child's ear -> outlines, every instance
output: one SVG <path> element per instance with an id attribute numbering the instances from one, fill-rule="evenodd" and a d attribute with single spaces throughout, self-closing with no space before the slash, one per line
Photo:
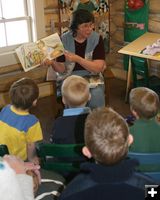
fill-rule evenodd
<path id="1" fill-rule="evenodd" d="M 62 95 L 62 101 L 65 106 L 66 104 L 66 102 L 64 97 Z"/>
<path id="2" fill-rule="evenodd" d="M 88 101 L 90 101 L 91 97 L 91 93 L 89 93 Z"/>
<path id="3" fill-rule="evenodd" d="M 92 156 L 89 150 L 85 145 L 82 150 L 83 155 L 87 157 L 87 158 L 91 158 Z"/>
<path id="4" fill-rule="evenodd" d="M 37 102 L 37 99 L 35 99 L 32 104 L 32 106 L 36 106 Z"/>
<path id="5" fill-rule="evenodd" d="M 139 119 L 139 117 L 137 113 L 134 109 L 130 108 L 131 111 L 133 115 L 136 119 Z"/>
<path id="6" fill-rule="evenodd" d="M 133 135 L 129 134 L 128 139 L 128 146 L 130 146 L 133 142 L 134 140 Z"/>

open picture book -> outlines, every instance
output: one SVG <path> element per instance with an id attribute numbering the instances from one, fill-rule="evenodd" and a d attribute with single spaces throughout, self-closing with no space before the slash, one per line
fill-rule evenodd
<path id="1" fill-rule="evenodd" d="M 104 82 L 103 78 L 99 75 L 91 75 L 83 77 L 89 82 L 89 86 L 90 88 L 94 88 L 98 86 L 99 85 L 104 84 Z"/>
<path id="2" fill-rule="evenodd" d="M 64 54 L 64 48 L 58 33 L 54 33 L 54 34 L 39 40 L 37 42 L 27 43 L 22 45 L 16 49 L 15 50 L 22 66 L 25 72 L 33 69 L 37 67 L 46 59 L 52 60 Z"/>

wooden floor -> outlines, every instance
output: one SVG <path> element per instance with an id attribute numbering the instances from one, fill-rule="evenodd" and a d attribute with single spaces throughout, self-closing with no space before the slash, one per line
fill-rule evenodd
<path id="1" fill-rule="evenodd" d="M 53 96 L 49 96 L 51 97 L 47 97 L 40 99 L 39 98 L 38 105 L 30 111 L 39 118 L 41 124 L 44 136 L 44 140 L 48 141 L 49 137 L 49 136 L 51 132 L 55 117 L 57 113 L 56 112 L 55 104 Z M 124 98 L 125 100 L 125 94 L 126 82 L 115 78 L 110 80 L 110 93 L 109 104 L 110 106 L 124 117 L 130 114 L 129 105 L 130 104 L 125 103 Z"/>

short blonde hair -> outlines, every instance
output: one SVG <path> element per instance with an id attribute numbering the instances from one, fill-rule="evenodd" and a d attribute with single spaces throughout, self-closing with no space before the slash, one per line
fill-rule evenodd
<path id="1" fill-rule="evenodd" d="M 89 99 L 90 96 L 89 85 L 88 81 L 81 77 L 76 75 L 72 75 L 68 77 L 64 80 L 64 81 L 62 85 L 62 95 L 64 99 L 66 104 L 70 107 L 79 107 L 86 104 Z"/>
<path id="2" fill-rule="evenodd" d="M 98 108 L 93 110 L 87 117 L 85 124 L 85 133 L 84 131 L 85 144 L 88 148 L 92 155 L 95 160 L 99 163 L 107 165 L 113 165 L 125 158 L 128 152 L 128 141 L 129 131 L 128 126 L 125 120 L 116 112 L 111 108 L 104 107 L 102 108 Z"/>
<path id="3" fill-rule="evenodd" d="M 147 119 L 149 119 L 153 117 L 158 113 L 159 105 L 159 98 L 157 94 L 152 90 L 148 88 L 144 87 L 138 87 L 133 89 L 132 89 L 129 96 L 130 106 L 131 110 L 134 110 L 140 118 Z"/>

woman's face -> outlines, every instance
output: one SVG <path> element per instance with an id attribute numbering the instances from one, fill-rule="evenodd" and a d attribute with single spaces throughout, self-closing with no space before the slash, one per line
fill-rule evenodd
<path id="1" fill-rule="evenodd" d="M 80 37 L 87 39 L 90 35 L 92 32 L 94 27 L 94 23 L 90 22 L 86 23 L 83 23 L 78 26 L 77 32 L 77 36 Z"/>

